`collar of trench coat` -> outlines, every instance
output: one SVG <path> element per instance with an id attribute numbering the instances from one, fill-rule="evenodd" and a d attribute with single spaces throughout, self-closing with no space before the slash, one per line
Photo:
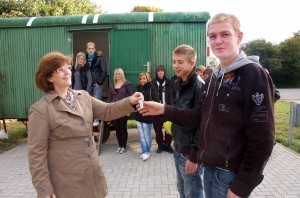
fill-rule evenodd
<path id="1" fill-rule="evenodd" d="M 81 98 L 82 93 L 80 91 L 72 90 L 72 91 L 74 94 L 74 99 L 76 103 L 79 103 L 79 105 L 76 105 L 76 110 L 74 110 L 66 105 L 65 104 L 63 100 L 61 100 L 59 95 L 53 90 L 50 91 L 46 93 L 45 98 L 46 99 L 48 103 L 55 103 L 55 109 L 58 111 L 65 111 L 70 113 L 75 114 L 81 117 L 82 117 L 82 113 L 83 111 L 82 107 L 86 106 L 84 104 L 84 102 L 82 96 Z"/>

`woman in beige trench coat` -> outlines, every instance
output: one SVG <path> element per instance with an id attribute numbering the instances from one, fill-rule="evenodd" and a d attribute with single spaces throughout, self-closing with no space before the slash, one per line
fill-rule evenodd
<path id="1" fill-rule="evenodd" d="M 71 84 L 71 57 L 66 56 L 58 52 L 50 52 L 41 59 L 35 77 L 35 82 L 38 88 L 45 92 L 45 96 L 31 106 L 29 113 L 28 142 L 28 152 L 29 166 L 32 177 L 32 182 L 37 192 L 37 198 L 101 198 L 106 196 L 107 192 L 106 180 L 101 167 L 100 168 L 97 152 L 92 137 L 92 122 L 94 117 L 106 121 L 116 119 L 134 111 L 133 105 L 137 104 L 139 100 L 143 100 L 143 95 L 138 92 L 129 97 L 114 103 L 105 103 L 91 96 L 85 91 L 76 91 L 69 88 Z"/>

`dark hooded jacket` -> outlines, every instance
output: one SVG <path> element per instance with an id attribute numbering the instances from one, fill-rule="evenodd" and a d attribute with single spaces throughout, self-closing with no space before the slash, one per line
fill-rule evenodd
<path id="1" fill-rule="evenodd" d="M 91 94 L 91 90 L 92 82 L 91 72 L 88 64 L 86 62 L 83 67 L 79 67 L 80 79 L 81 88 L 82 90 L 86 90 L 89 94 Z M 71 79 L 72 83 L 72 89 L 76 89 L 75 84 L 75 74 L 76 70 L 75 65 L 73 65 L 71 71 L 72 71 L 72 75 Z"/>
<path id="2" fill-rule="evenodd" d="M 108 93 L 108 102 L 115 102 L 122 99 L 132 95 L 133 93 L 133 87 L 131 82 L 127 80 L 123 83 L 123 84 L 118 91 L 117 93 L 114 88 L 114 84 L 112 82 L 109 86 Z"/>
<path id="3" fill-rule="evenodd" d="M 207 166 L 230 170 L 236 172 L 236 176 L 229 188 L 231 191 L 241 197 L 248 197 L 253 190 L 263 179 L 262 173 L 266 163 L 270 156 L 273 148 L 275 131 L 274 126 L 274 91 L 272 79 L 266 71 L 258 64 L 258 60 L 254 57 L 247 57 L 241 52 L 231 65 L 224 70 L 217 69 L 206 81 L 205 87 L 202 92 L 197 108 L 187 111 L 180 110 L 170 106 L 166 106 L 165 111 L 165 117 L 169 120 L 184 126 L 197 126 L 200 130 L 198 159 L 198 163 Z"/>
<path id="4" fill-rule="evenodd" d="M 137 91 L 142 93 L 144 96 L 144 100 L 147 101 L 154 101 L 159 102 L 159 98 L 157 89 L 156 88 L 151 82 L 148 82 L 143 85 L 144 86 L 138 85 L 137 86 Z M 140 112 L 136 112 L 135 115 L 135 117 L 136 121 L 143 122 L 143 123 L 152 124 L 154 120 L 154 116 L 144 116 L 139 113 Z"/>
<path id="5" fill-rule="evenodd" d="M 165 94 L 165 103 L 169 105 L 173 104 L 173 87 L 171 81 L 164 76 L 164 84 L 160 87 L 162 87 L 163 91 Z M 153 87 L 154 85 L 158 91 L 160 99 L 162 96 L 160 94 L 162 91 L 159 90 L 159 83 L 157 79 L 159 78 L 157 76 L 156 78 L 152 80 Z M 162 101 L 159 102 L 162 103 Z"/>
<path id="6" fill-rule="evenodd" d="M 107 65 L 105 60 L 102 56 L 98 56 L 95 51 L 94 56 L 94 57 L 91 61 L 90 69 L 91 71 L 93 84 L 95 83 L 99 83 L 97 84 L 102 85 L 104 82 L 107 75 Z M 89 60 L 88 55 L 87 53 L 86 55 L 86 59 Z"/>

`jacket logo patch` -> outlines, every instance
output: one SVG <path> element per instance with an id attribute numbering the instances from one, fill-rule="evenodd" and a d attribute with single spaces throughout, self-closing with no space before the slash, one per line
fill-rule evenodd
<path id="1" fill-rule="evenodd" d="M 224 112 L 229 113 L 229 107 L 226 107 L 225 104 L 220 104 L 219 106 L 219 110 L 220 112 Z"/>
<path id="2" fill-rule="evenodd" d="M 259 105 L 257 106 L 261 105 L 261 103 L 262 103 L 264 98 L 264 94 L 259 94 L 257 91 L 253 96 L 252 94 L 252 100 L 257 104 L 255 105 Z"/>

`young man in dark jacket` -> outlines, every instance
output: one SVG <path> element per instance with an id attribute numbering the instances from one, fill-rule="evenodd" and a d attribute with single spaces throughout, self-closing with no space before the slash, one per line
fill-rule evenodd
<path id="1" fill-rule="evenodd" d="M 157 88 L 159 96 L 160 103 L 165 104 L 171 105 L 173 102 L 173 94 L 172 84 L 170 80 L 166 78 L 166 70 L 164 66 L 159 64 L 156 68 L 156 75 L 155 79 L 152 80 L 152 84 Z M 158 146 L 157 151 L 157 153 L 161 153 L 163 150 L 168 152 L 173 154 L 173 150 L 171 146 L 172 139 L 172 135 L 168 134 L 167 132 L 163 133 L 163 127 L 164 119 L 160 116 L 155 116 L 154 119 L 153 125 L 156 136 L 156 141 Z"/>
<path id="2" fill-rule="evenodd" d="M 105 79 L 107 75 L 107 67 L 106 62 L 103 58 L 102 56 L 97 56 L 96 50 L 95 43 L 91 42 L 88 42 L 86 46 L 86 52 L 87 50 L 86 58 L 87 62 L 89 65 L 91 71 L 92 77 L 92 83 L 91 92 L 92 96 L 100 100 L 102 100 L 102 94 L 103 84 Z M 95 119 L 93 125 L 94 126 L 100 125 L 99 124 L 99 120 Z"/>
<path id="3" fill-rule="evenodd" d="M 174 145 L 174 152 L 173 154 L 177 177 L 177 187 L 181 198 L 204 198 L 202 183 L 203 168 L 197 164 L 197 159 L 196 155 L 198 150 L 197 143 L 197 127 L 183 127 L 173 123 L 171 128 Z M 188 109 L 195 108 L 203 86 L 203 81 L 200 81 L 195 69 L 195 65 L 197 57 L 195 50 L 190 45 L 180 45 L 173 50 L 173 68 L 178 78 L 174 82 L 174 101 L 173 105 L 179 108 Z"/>
<path id="4" fill-rule="evenodd" d="M 234 15 L 230 14 L 220 13 L 211 18 L 208 22 L 207 35 L 209 39 L 211 48 L 213 52 L 220 60 L 220 65 L 207 80 L 197 107 L 192 110 L 183 110 L 177 109 L 172 106 L 164 106 L 158 103 L 145 103 L 141 113 L 148 115 L 164 114 L 167 119 L 181 125 L 194 127 L 198 125 L 200 132 L 198 159 L 198 163 L 204 165 L 204 186 L 206 198 L 225 198 L 248 197 L 256 186 L 260 184 L 263 179 L 263 170 L 271 154 L 273 148 L 275 131 L 274 126 L 274 89 L 272 80 L 268 73 L 258 63 L 258 57 L 247 57 L 244 53 L 239 51 L 239 44 L 242 42 L 243 34 L 240 29 L 240 24 L 238 19 Z"/>

